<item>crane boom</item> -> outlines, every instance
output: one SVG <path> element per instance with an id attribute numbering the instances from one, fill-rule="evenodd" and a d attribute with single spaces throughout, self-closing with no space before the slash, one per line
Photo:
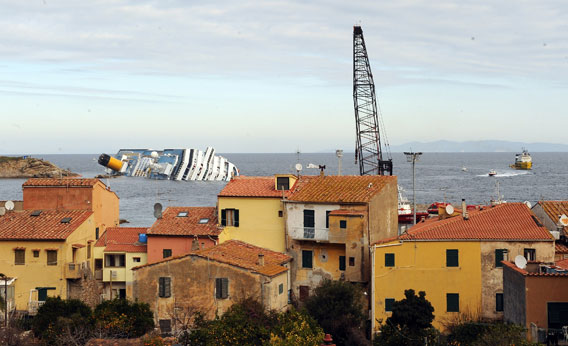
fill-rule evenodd
<path id="1" fill-rule="evenodd" d="M 364 40 L 361 26 L 354 26 L 353 39 L 353 93 L 356 127 L 356 142 L 355 159 L 359 164 L 360 175 L 392 175 L 392 157 L 384 160 L 382 151 L 378 112 L 375 93 L 375 87 Z"/>

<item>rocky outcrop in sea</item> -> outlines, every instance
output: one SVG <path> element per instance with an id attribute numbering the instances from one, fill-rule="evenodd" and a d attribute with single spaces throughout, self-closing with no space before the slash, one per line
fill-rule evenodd
<path id="1" fill-rule="evenodd" d="M 79 174 L 60 168 L 48 161 L 40 159 L 28 157 L 16 157 L 0 156 L 0 178 L 47 178 L 70 177 L 74 177 L 79 176 Z"/>

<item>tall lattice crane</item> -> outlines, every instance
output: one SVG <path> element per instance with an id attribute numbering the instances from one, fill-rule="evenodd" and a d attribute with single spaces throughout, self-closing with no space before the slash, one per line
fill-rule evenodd
<path id="1" fill-rule="evenodd" d="M 359 163 L 360 175 L 392 175 L 392 158 L 388 149 L 388 142 L 384 130 L 384 126 L 379 116 L 379 110 L 377 106 L 375 92 L 375 87 L 367 53 L 363 36 L 363 32 L 360 26 L 354 26 L 353 39 L 353 93 L 356 127 L 356 139 L 355 161 Z M 382 158 L 384 154 L 381 144 L 381 132 L 383 135 L 387 159 Z M 379 119 L 381 122 L 381 127 L 379 127 Z"/>

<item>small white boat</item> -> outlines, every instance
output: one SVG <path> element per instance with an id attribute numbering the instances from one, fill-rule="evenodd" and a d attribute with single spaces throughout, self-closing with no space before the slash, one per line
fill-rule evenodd
<path id="1" fill-rule="evenodd" d="M 464 165 L 461 170 L 464 172 L 468 171 L 467 170 L 467 169 Z"/>
<path id="2" fill-rule="evenodd" d="M 489 176 L 493 176 L 497 175 L 497 173 L 493 168 L 488 174 Z"/>

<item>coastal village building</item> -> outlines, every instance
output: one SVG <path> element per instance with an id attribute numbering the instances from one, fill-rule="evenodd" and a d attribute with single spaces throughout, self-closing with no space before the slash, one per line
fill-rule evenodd
<path id="1" fill-rule="evenodd" d="M 221 191 L 218 196 L 219 223 L 223 230 L 219 237 L 221 242 L 233 239 L 239 240 L 278 252 L 286 252 L 285 225 L 284 209 L 282 199 L 290 196 L 299 177 L 292 175 L 285 174 L 272 177 L 248 177 L 244 176 L 234 177 Z"/>
<path id="2" fill-rule="evenodd" d="M 369 248 L 370 244 L 381 239 L 396 236 L 398 224 L 397 211 L 397 178 L 393 176 L 301 176 L 289 198 L 284 200 L 286 220 L 287 251 L 293 258 L 291 274 L 291 280 L 293 284 L 292 293 L 294 297 L 303 300 L 309 296 L 311 290 L 318 286 L 324 279 L 341 280 L 365 284 L 369 282 L 371 266 Z"/>
<path id="3" fill-rule="evenodd" d="M 558 238 L 568 236 L 568 201 L 538 201 L 532 209 L 533 212 L 547 229 L 552 232 L 558 232 Z M 562 224 L 560 219 L 563 215 L 567 218 L 565 221 L 566 225 Z"/>
<path id="4" fill-rule="evenodd" d="M 113 191 L 98 179 L 94 178 L 87 179 L 79 178 L 65 178 L 61 179 L 51 178 L 33 178 L 27 180 L 23 185 L 23 209 L 30 210 L 88 210 L 93 212 L 95 227 L 94 236 L 97 240 L 107 227 L 119 226 L 119 198 Z"/>
<path id="5" fill-rule="evenodd" d="M 148 263 L 154 263 L 169 257 L 175 257 L 187 254 L 194 250 L 206 248 L 216 245 L 219 240 L 220 229 L 218 226 L 216 207 L 168 207 L 149 229 L 147 233 L 148 241 Z"/>
<path id="6" fill-rule="evenodd" d="M 503 261 L 503 286 L 504 308 L 504 321 L 519 324 L 527 328 L 529 340 L 533 342 L 546 342 L 547 329 L 552 329 L 556 332 L 562 332 L 562 328 L 568 325 L 568 259 L 554 263 L 530 262 L 523 268 L 519 268 L 513 262 Z"/>
<path id="7" fill-rule="evenodd" d="M 236 240 L 229 240 L 219 245 L 196 251 L 186 255 L 166 259 L 162 261 L 134 268 L 134 296 L 139 301 L 148 303 L 162 332 L 169 332 L 181 326 L 175 325 L 182 317 L 200 311 L 208 318 L 213 318 L 217 315 L 221 315 L 234 303 L 245 298 L 257 299 L 269 310 L 281 311 L 288 308 L 288 290 L 289 286 L 288 267 L 291 258 L 284 254 L 255 246 Z"/>
<path id="8" fill-rule="evenodd" d="M 94 259 L 95 277 L 102 285 L 102 299 L 126 298 L 130 299 L 134 298 L 132 290 L 133 278 L 132 268 L 138 266 L 143 265 L 147 263 L 147 247 L 144 236 L 147 232 L 147 228 L 126 227 L 109 227 L 106 230 L 94 245 Z"/>
<path id="9" fill-rule="evenodd" d="M 432 219 L 419 223 L 403 234 L 393 239 L 376 242 L 372 248 L 373 256 L 373 330 L 377 332 L 379 325 L 375 322 L 384 323 L 391 314 L 393 302 L 404 298 L 404 290 L 412 288 L 417 292 L 425 290 L 427 299 L 431 302 L 435 310 L 434 327 L 444 330 L 444 323 L 453 321 L 460 315 L 491 320 L 503 318 L 503 261 L 514 259 L 517 255 L 522 255 L 531 260 L 550 262 L 554 260 L 554 239 L 548 230 L 544 228 L 526 205 L 522 203 L 506 203 L 473 211 L 441 220 Z"/>
<path id="10" fill-rule="evenodd" d="M 88 264 L 91 258 L 91 249 L 95 234 L 95 223 L 93 210 L 51 210 L 37 210 L 9 211 L 4 215 L 0 217 L 0 260 L 1 272 L 12 279 L 11 284 L 16 309 L 34 314 L 47 296 L 60 296 L 64 298 L 79 298 L 89 302 L 84 286 L 89 270 Z"/>

